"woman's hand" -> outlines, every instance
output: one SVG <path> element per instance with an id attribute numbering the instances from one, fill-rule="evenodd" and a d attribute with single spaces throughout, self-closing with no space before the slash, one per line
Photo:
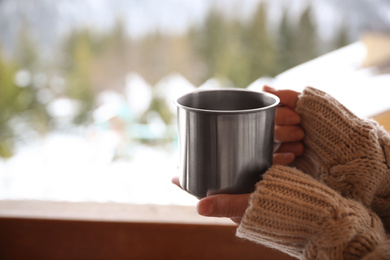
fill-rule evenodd
<path id="1" fill-rule="evenodd" d="M 298 100 L 299 92 L 288 90 L 276 90 L 268 86 L 264 86 L 263 90 L 279 97 L 281 105 L 276 108 L 275 117 L 275 141 L 281 143 L 280 146 L 274 154 L 273 163 L 285 165 L 291 163 L 296 157 L 303 153 L 304 148 L 302 142 L 304 135 L 303 129 L 299 126 L 301 120 L 299 116 L 294 110 Z M 211 217 L 227 217 L 232 219 L 235 223 L 239 224 L 248 206 L 248 202 L 250 194 L 239 194 L 235 195 L 225 194 L 217 194 L 202 199 L 198 202 L 197 209 L 199 215 Z M 172 181 L 173 183 L 180 187 L 179 180 L 176 176 Z"/>
<path id="2" fill-rule="evenodd" d="M 298 100 L 299 92 L 288 90 L 276 90 L 268 86 L 264 86 L 263 91 L 273 94 L 279 97 L 280 101 L 280 105 L 276 108 L 275 115 L 275 129 L 274 133 L 276 142 L 280 142 L 281 144 L 278 150 L 274 154 L 274 164 L 278 164 L 285 165 L 291 163 L 295 158 L 303 153 L 304 148 L 302 142 L 301 142 L 305 134 L 299 124 L 301 120 L 299 116 L 294 110 Z"/>

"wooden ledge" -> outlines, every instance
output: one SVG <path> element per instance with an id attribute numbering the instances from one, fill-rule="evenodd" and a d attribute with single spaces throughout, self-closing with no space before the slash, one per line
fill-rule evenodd
<path id="1" fill-rule="evenodd" d="M 235 237 L 235 226 L 161 223 L 146 223 L 98 221 L 63 220 L 16 218 L 8 218 L 0 217 L 0 259 L 38 259 L 42 260 L 69 259 L 132 259 L 136 260 L 159 259 L 184 259 L 188 260 L 193 259 L 211 260 L 222 259 L 258 259 L 269 260 L 273 259 L 284 260 L 292 260 L 287 255 Z"/>
<path id="2" fill-rule="evenodd" d="M 195 207 L 181 206 L 139 205 L 112 203 L 21 201 L 4 200 L 0 202 L 0 259 L 132 259 L 187 259 L 225 259 L 268 259 L 291 260 L 292 258 L 280 252 L 235 237 L 236 225 L 229 220 L 221 218 L 207 218 L 199 216 L 196 212 Z"/>

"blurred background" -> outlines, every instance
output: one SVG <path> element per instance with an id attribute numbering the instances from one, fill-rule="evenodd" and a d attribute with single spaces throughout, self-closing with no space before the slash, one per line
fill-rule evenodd
<path id="1" fill-rule="evenodd" d="M 20 199 L 70 201 L 86 201 L 194 205 L 195 199 L 171 184 L 171 178 L 177 174 L 177 148 L 175 108 L 172 101 L 175 97 L 198 88 L 236 87 L 246 88 L 256 82 L 272 84 L 273 80 L 290 69 L 362 39 L 362 35 L 372 32 L 389 35 L 390 27 L 390 0 L 384 0 L 262 0 L 87 0 L 83 1 L 71 0 L 0 0 L 0 199 Z M 279 81 L 279 86 L 288 88 L 288 82 L 281 86 Z"/>

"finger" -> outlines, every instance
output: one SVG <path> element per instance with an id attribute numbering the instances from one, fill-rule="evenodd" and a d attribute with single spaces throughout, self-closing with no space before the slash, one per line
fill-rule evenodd
<path id="1" fill-rule="evenodd" d="M 294 109 L 296 106 L 298 99 L 298 95 L 299 97 L 300 93 L 292 90 L 277 90 L 269 86 L 264 86 L 263 89 L 263 91 L 273 94 L 279 97 L 280 101 L 280 103 L 292 109 Z"/>
<path id="2" fill-rule="evenodd" d="M 277 125 L 276 124 L 274 133 L 275 139 L 278 142 L 283 142 L 281 143 L 290 142 L 294 142 L 302 140 L 304 137 L 304 132 L 301 127 L 297 126 L 283 126 Z"/>
<path id="3" fill-rule="evenodd" d="M 282 143 L 278 150 L 277 149 L 276 153 L 291 153 L 295 155 L 293 156 L 298 156 L 304 153 L 304 146 L 302 142 L 289 142 L 287 143 Z"/>
<path id="4" fill-rule="evenodd" d="M 245 211 L 248 206 L 248 201 L 250 194 L 229 195 L 223 194 L 215 195 L 204 198 L 198 202 L 197 209 L 198 213 L 203 216 L 218 217 L 241 218 L 245 212 Z"/>
<path id="5" fill-rule="evenodd" d="M 174 176 L 176 177 L 173 177 L 171 181 L 172 181 L 172 183 L 176 185 L 180 188 L 182 189 L 181 184 L 180 186 L 180 181 L 178 176 Z"/>
<path id="6" fill-rule="evenodd" d="M 275 124 L 278 125 L 295 125 L 300 123 L 301 121 L 301 119 L 299 115 L 293 110 L 287 107 L 277 107 L 276 111 L 275 112 Z"/>
<path id="7" fill-rule="evenodd" d="M 273 156 L 273 164 L 276 165 L 285 165 L 289 164 L 294 161 L 295 157 L 296 156 L 292 153 L 275 153 Z"/>

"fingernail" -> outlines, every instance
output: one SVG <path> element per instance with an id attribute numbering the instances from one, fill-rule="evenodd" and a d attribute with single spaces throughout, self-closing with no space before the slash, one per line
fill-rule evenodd
<path id="1" fill-rule="evenodd" d="M 267 85 L 264 85 L 263 87 L 263 91 L 267 91 L 274 92 L 275 90 L 276 89 Z"/>
<path id="2" fill-rule="evenodd" d="M 211 201 L 205 200 L 201 200 L 197 205 L 197 211 L 199 215 L 205 216 L 209 216 L 213 213 L 214 209 L 213 203 Z"/>

